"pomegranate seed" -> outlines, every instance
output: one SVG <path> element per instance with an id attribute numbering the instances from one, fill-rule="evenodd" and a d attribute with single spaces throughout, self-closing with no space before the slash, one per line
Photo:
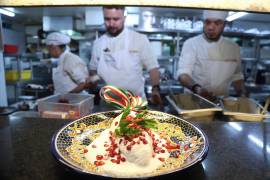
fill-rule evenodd
<path id="1" fill-rule="evenodd" d="M 165 158 L 163 158 L 159 157 L 158 159 L 162 162 L 166 161 L 165 160 Z"/>
<path id="2" fill-rule="evenodd" d="M 87 153 L 89 151 L 86 149 L 84 149 L 83 153 Z"/>
<path id="3" fill-rule="evenodd" d="M 189 146 L 187 145 L 186 146 L 185 144 L 184 149 L 186 152 L 189 148 Z"/>
<path id="4" fill-rule="evenodd" d="M 131 146 L 129 144 L 127 147 L 128 152 L 129 151 L 131 150 Z"/>
<path id="5" fill-rule="evenodd" d="M 97 155 L 96 158 L 98 160 L 102 160 L 103 159 L 103 155 Z"/>
<path id="6" fill-rule="evenodd" d="M 111 159 L 112 164 L 113 163 L 116 163 L 116 159 Z"/>
<path id="7" fill-rule="evenodd" d="M 135 140 L 134 142 L 133 140 L 130 145 L 132 146 L 136 144 Z"/>
<path id="8" fill-rule="evenodd" d="M 148 141 L 144 139 L 143 141 L 142 139 L 143 144 L 148 144 Z"/>
<path id="9" fill-rule="evenodd" d="M 121 157 L 120 161 L 121 160 L 123 162 L 127 161 L 126 160 L 125 157 Z"/>
<path id="10" fill-rule="evenodd" d="M 121 161 L 121 156 L 119 155 L 118 154 L 117 159 L 120 159 Z"/>
<path id="11" fill-rule="evenodd" d="M 160 152 L 162 153 L 165 153 L 165 150 L 163 149 L 162 148 Z"/>
<path id="12" fill-rule="evenodd" d="M 115 126 L 119 125 L 118 124 L 118 122 L 115 122 Z"/>
<path id="13" fill-rule="evenodd" d="M 166 143 L 166 148 L 169 149 L 179 149 L 180 147 L 180 145 L 176 144 L 175 145 L 170 143 Z"/>
<path id="14" fill-rule="evenodd" d="M 138 138 L 140 136 L 138 134 L 134 136 L 134 138 Z"/>
<path id="15" fill-rule="evenodd" d="M 112 157 L 116 156 L 112 153 L 109 153 L 110 158 L 111 157 Z"/>
<path id="16" fill-rule="evenodd" d="M 92 148 L 96 148 L 96 145 L 92 145 Z"/>
<path id="17" fill-rule="evenodd" d="M 113 163 L 120 164 L 120 159 L 111 159 L 112 164 Z"/>
<path id="18" fill-rule="evenodd" d="M 94 161 L 94 164 L 97 166 L 101 166 L 105 164 L 105 162 L 101 161 Z"/>
<path id="19" fill-rule="evenodd" d="M 146 139 L 145 138 L 141 136 L 138 138 L 142 141 Z"/>
<path id="20" fill-rule="evenodd" d="M 128 116 L 124 119 L 128 120 L 126 121 L 130 121 L 134 118 L 132 116 Z"/>
<path id="21" fill-rule="evenodd" d="M 118 146 L 117 144 L 113 144 L 115 145 L 113 146 L 115 149 L 119 147 Z"/>

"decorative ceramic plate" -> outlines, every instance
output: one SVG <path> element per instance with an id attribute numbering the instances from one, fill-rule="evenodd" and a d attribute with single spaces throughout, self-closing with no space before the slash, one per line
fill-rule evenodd
<path id="1" fill-rule="evenodd" d="M 118 178 L 119 177 L 111 174 L 105 173 L 99 169 L 99 166 L 96 166 L 86 159 L 84 152 L 87 146 L 104 130 L 110 127 L 111 120 L 119 115 L 121 111 L 109 111 L 107 112 L 95 113 L 74 121 L 66 125 L 56 132 L 52 140 L 51 147 L 52 152 L 55 158 L 63 164 L 73 169 L 78 172 L 85 174 Z M 166 113 L 155 111 L 148 111 L 148 116 L 158 121 L 158 127 L 157 132 L 160 136 L 173 142 L 179 145 L 180 148 L 170 152 L 170 156 L 161 167 L 150 173 L 139 175 L 135 177 L 120 177 L 123 178 L 143 178 L 150 177 L 172 173 L 180 171 L 199 163 L 206 157 L 208 150 L 208 141 L 206 136 L 199 128 L 188 122 L 178 117 Z"/>

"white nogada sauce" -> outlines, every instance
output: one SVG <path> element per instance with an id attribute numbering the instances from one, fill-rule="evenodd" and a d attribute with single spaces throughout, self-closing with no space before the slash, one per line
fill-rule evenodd
<path id="1" fill-rule="evenodd" d="M 105 164 L 98 167 L 106 173 L 116 176 L 123 177 L 141 176 L 139 175 L 150 173 L 162 165 L 164 163 L 159 159 L 162 158 L 166 160 L 169 156 L 167 149 L 164 153 L 159 153 L 152 157 L 153 148 L 152 145 L 152 139 L 147 133 L 143 133 L 146 135 L 145 138 L 148 142 L 147 144 L 139 143 L 141 144 L 135 144 L 130 151 L 127 151 L 125 146 L 121 143 L 120 145 L 118 144 L 121 154 L 121 156 L 125 157 L 126 161 L 118 164 L 111 162 L 110 157 L 106 160 L 102 160 Z M 104 147 L 104 144 L 110 142 L 109 138 L 110 134 L 110 129 L 106 129 L 89 145 L 87 147 L 88 151 L 85 155 L 90 162 L 94 164 L 94 162 L 98 160 L 96 159 L 97 155 L 103 155 L 107 153 L 106 149 L 109 147 Z M 167 142 L 165 140 L 160 138 L 157 134 L 152 132 L 155 135 L 156 139 L 159 139 L 161 143 L 160 144 Z M 118 141 L 119 143 L 119 138 Z"/>

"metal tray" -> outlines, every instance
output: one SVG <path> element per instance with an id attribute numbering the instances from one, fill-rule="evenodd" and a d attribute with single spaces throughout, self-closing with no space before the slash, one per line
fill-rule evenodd
<path id="1" fill-rule="evenodd" d="M 197 95 L 193 93 L 182 93 L 184 94 L 179 94 L 166 96 L 166 98 L 171 106 L 176 110 L 178 114 L 182 116 L 187 118 L 202 117 L 207 117 L 212 116 L 218 111 L 222 111 L 222 109 L 215 104 L 202 97 Z"/>
<path id="2" fill-rule="evenodd" d="M 249 98 L 241 97 L 237 98 L 233 97 L 229 97 L 221 100 L 220 105 L 222 106 L 223 110 L 223 114 L 227 116 L 232 120 L 254 121 L 261 121 L 267 118 L 270 118 L 270 116 L 268 113 L 268 112 L 262 114 L 263 108 L 261 105 L 254 100 Z"/>

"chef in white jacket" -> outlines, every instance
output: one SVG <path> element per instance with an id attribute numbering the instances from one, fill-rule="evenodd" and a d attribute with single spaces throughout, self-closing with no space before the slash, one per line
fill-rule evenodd
<path id="1" fill-rule="evenodd" d="M 105 34 L 95 41 L 92 52 L 92 56 L 89 64 L 90 74 L 92 75 L 96 74 L 104 80 L 106 84 L 117 86 L 121 88 L 129 90 L 135 94 L 140 96 L 145 97 L 144 87 L 145 83 L 143 75 L 143 66 L 149 72 L 152 86 L 152 102 L 156 104 L 162 104 L 159 92 L 159 73 L 158 68 L 159 66 L 157 60 L 150 47 L 150 43 L 146 36 L 134 31 L 128 29 L 124 27 L 125 18 L 124 11 L 124 7 L 118 6 L 104 6 L 103 9 L 104 21 L 106 30 Z"/>
<path id="2" fill-rule="evenodd" d="M 81 58 L 74 54 L 70 52 L 67 46 L 70 42 L 70 38 L 67 36 L 58 32 L 53 32 L 48 35 L 46 39 L 46 44 L 48 48 L 50 54 L 52 58 L 56 59 L 57 67 L 53 69 L 53 85 L 55 94 L 74 93 L 86 93 L 84 90 L 87 85 L 86 81 L 89 75 L 87 66 Z"/>
<path id="3" fill-rule="evenodd" d="M 211 99 L 216 96 L 229 96 L 229 88 L 232 83 L 238 97 L 245 94 L 243 76 L 241 69 L 240 49 L 237 44 L 222 36 L 225 25 L 225 21 L 228 13 L 224 11 L 219 11 L 205 10 L 203 13 L 204 24 L 203 29 L 203 34 L 191 38 L 186 41 L 183 46 L 178 66 L 178 72 L 177 70 L 178 79 L 183 86 L 204 97 Z"/>

